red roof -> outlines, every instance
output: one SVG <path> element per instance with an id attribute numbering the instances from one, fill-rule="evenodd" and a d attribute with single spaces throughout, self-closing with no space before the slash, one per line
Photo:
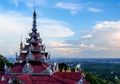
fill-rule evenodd
<path id="1" fill-rule="evenodd" d="M 31 68 L 32 68 L 34 73 L 39 73 L 44 70 L 46 70 L 46 68 L 50 65 L 48 65 L 44 63 L 37 65 L 32 65 L 31 63 Z M 22 63 L 18 63 L 14 64 L 14 65 L 11 69 L 11 70 L 13 73 L 17 73 L 22 72 L 22 67 L 25 65 Z"/>
<path id="2" fill-rule="evenodd" d="M 0 74 L 0 84 L 8 84 L 8 80 L 13 76 L 10 75 Z M 1 81 L 2 76 L 4 76 L 6 80 L 5 81 Z"/>
<path id="3" fill-rule="evenodd" d="M 33 72 L 37 73 L 41 73 L 40 72 L 47 69 L 48 65 L 43 63 L 41 64 L 43 65 L 31 65 L 32 69 L 33 67 Z"/>
<path id="4" fill-rule="evenodd" d="M 58 72 L 54 74 L 56 74 L 56 75 L 61 77 L 66 78 L 77 81 L 79 81 L 82 76 L 80 72 L 69 72 L 65 73 L 67 72 L 64 73 Z"/>
<path id="5" fill-rule="evenodd" d="M 33 53 L 34 58 L 35 60 L 39 60 L 41 58 L 42 54 L 40 53 L 34 53 L 36 54 Z"/>
<path id="6" fill-rule="evenodd" d="M 50 76 L 43 75 L 45 76 L 41 75 L 34 75 L 24 74 L 16 76 L 8 75 L 4 75 L 7 80 L 12 77 L 13 78 L 17 78 L 27 84 L 34 84 L 32 83 L 37 84 L 74 84 L 78 83 L 78 81 L 82 78 L 82 74 L 78 72 L 57 72 L 52 75 Z M 8 84 L 7 81 L 1 81 L 0 79 L 0 84 Z M 84 80 L 83 84 L 89 84 L 91 83 L 87 83 L 85 79 L 82 80 Z M 1 80 L 2 75 L 1 73 L 0 78 Z"/>
<path id="7" fill-rule="evenodd" d="M 54 78 L 52 77 L 54 76 L 32 76 L 33 82 L 36 84 L 41 84 L 39 83 L 44 84 L 63 84 L 63 82 Z"/>
<path id="8" fill-rule="evenodd" d="M 20 58 L 23 60 L 25 60 L 27 53 L 21 53 Z"/>
<path id="9" fill-rule="evenodd" d="M 24 84 L 33 84 L 32 79 L 31 81 L 30 75 L 26 74 L 21 74 L 23 75 L 17 76 L 15 77 L 19 79 L 24 82 L 26 83 Z"/>
<path id="10" fill-rule="evenodd" d="M 6 81 L 0 81 L 0 84 L 8 84 L 8 82 Z"/>
<path id="11" fill-rule="evenodd" d="M 81 78 L 81 73 L 71 72 L 70 73 L 66 72 L 57 72 L 52 75 L 50 76 L 32 76 L 32 78 L 35 84 L 41 84 L 39 83 L 44 84 L 76 84 Z"/>
<path id="12" fill-rule="evenodd" d="M 11 68 L 11 72 L 16 72 L 17 73 L 22 72 L 22 70 L 23 64 L 21 63 L 18 63 L 14 64 L 15 65 Z"/>

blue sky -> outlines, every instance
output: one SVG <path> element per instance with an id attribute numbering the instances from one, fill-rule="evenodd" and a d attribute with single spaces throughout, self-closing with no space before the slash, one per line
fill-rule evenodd
<path id="1" fill-rule="evenodd" d="M 120 48 L 120 10 L 119 12 L 120 6 L 120 0 L 36 0 L 37 22 L 37 26 L 38 30 L 40 33 L 44 43 L 45 43 L 47 47 L 47 51 L 49 51 L 50 52 L 52 57 L 67 57 L 88 58 L 120 58 L 120 52 L 119 54 Z M 0 54 L 2 54 L 7 57 L 8 56 L 14 57 L 16 52 L 20 53 L 19 52 L 19 47 L 20 37 L 22 37 L 22 40 L 25 44 L 25 40 L 28 36 L 28 33 L 31 32 L 32 24 L 32 16 L 34 8 L 34 0 L 1 0 L 0 3 L 0 46 L 1 46 L 0 50 Z"/>

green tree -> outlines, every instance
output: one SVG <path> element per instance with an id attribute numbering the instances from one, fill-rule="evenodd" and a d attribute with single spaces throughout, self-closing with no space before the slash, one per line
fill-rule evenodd
<path id="1" fill-rule="evenodd" d="M 65 71 L 67 70 L 67 64 L 63 63 L 59 63 L 59 65 L 58 63 L 59 67 L 60 73 L 64 67 Z"/>
<path id="2" fill-rule="evenodd" d="M 90 84 L 110 84 L 106 82 L 106 81 L 99 78 L 93 74 L 89 73 L 90 72 L 85 72 L 86 76 L 86 78 L 85 76 L 86 80 L 90 82 Z"/>
<path id="3" fill-rule="evenodd" d="M 5 63 L 8 67 L 12 67 L 13 64 L 6 59 L 3 55 L 0 55 L 0 71 L 3 71 L 4 69 L 4 67 Z"/>

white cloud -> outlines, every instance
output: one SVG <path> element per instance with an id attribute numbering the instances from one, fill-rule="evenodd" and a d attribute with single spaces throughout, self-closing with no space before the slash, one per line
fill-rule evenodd
<path id="1" fill-rule="evenodd" d="M 60 2 L 56 4 L 56 6 L 64 9 L 70 10 L 71 14 L 75 15 L 79 10 L 83 8 L 84 7 L 80 4 L 76 3 L 68 3 Z"/>
<path id="2" fill-rule="evenodd" d="M 43 36 L 50 37 L 66 37 L 74 35 L 74 32 L 71 30 L 70 29 L 68 25 L 64 22 L 56 20 L 47 19 L 43 18 L 45 19 L 40 19 L 39 23 L 40 21 L 40 24 L 38 25 L 40 28 L 39 32 L 40 30 L 41 32 L 43 35 Z"/>
<path id="3" fill-rule="evenodd" d="M 9 1 L 17 6 L 20 4 L 18 3 L 22 3 L 21 2 L 25 4 L 25 5 L 29 7 L 33 7 L 34 5 L 34 0 L 9 0 Z M 47 0 L 35 0 L 35 5 L 38 6 L 42 5 L 42 6 L 47 4 Z"/>
<path id="4" fill-rule="evenodd" d="M 95 8 L 88 8 L 89 11 L 94 12 L 103 12 L 103 10 Z"/>
<path id="5" fill-rule="evenodd" d="M 88 47 L 84 44 L 80 44 L 79 46 L 83 48 Z"/>
<path id="6" fill-rule="evenodd" d="M 48 44 L 46 45 L 50 45 L 52 47 L 62 47 L 71 46 L 71 44 L 65 44 L 64 42 L 56 41 L 50 41 L 46 43 Z"/>
<path id="7" fill-rule="evenodd" d="M 93 5 L 94 4 L 89 2 L 87 3 L 67 3 L 63 2 L 59 2 L 55 5 L 58 7 L 64 9 L 69 10 L 72 15 L 74 15 L 78 13 L 79 11 L 84 9 L 84 12 L 86 10 L 87 11 L 99 13 L 99 12 L 103 12 L 103 10 L 101 9 L 95 8 L 97 7 L 92 7 Z"/>
<path id="8" fill-rule="evenodd" d="M 65 43 L 66 42 L 58 41 L 48 41 L 50 42 L 46 42 L 48 43 L 46 44 L 50 46 L 46 48 L 48 48 L 48 51 L 53 52 L 51 53 L 53 57 L 54 56 L 57 57 L 55 56 L 60 57 L 64 57 L 62 58 L 66 57 L 64 58 L 68 57 L 72 57 L 70 58 L 74 57 L 72 58 L 79 56 L 75 53 L 80 53 L 80 49 L 81 50 L 79 46 L 74 45 Z"/>
<path id="9" fill-rule="evenodd" d="M 105 21 L 97 23 L 94 27 L 96 29 L 120 29 L 120 21 Z"/>
<path id="10" fill-rule="evenodd" d="M 50 4 L 48 0 L 35 0 L 36 4 L 35 2 L 35 6 L 39 7 L 38 6 L 48 7 L 49 5 L 49 8 L 54 8 L 53 5 L 54 7 L 54 3 L 57 3 L 55 5 L 56 7 L 70 11 L 70 12 L 72 15 L 76 15 L 79 11 L 84 9 L 84 10 L 92 12 L 97 12 L 95 13 L 103 12 L 103 10 L 101 9 L 95 8 L 97 7 L 92 7 L 93 5 L 94 4 L 90 2 L 84 3 L 77 3 L 73 2 L 75 3 L 65 2 L 52 1 L 52 4 L 51 2 Z M 33 7 L 34 5 L 34 0 L 9 0 L 9 2 L 15 4 L 17 6 L 21 3 L 25 4 L 27 7 Z"/>
<path id="11" fill-rule="evenodd" d="M 84 52 L 89 53 L 93 55 L 96 55 L 96 57 L 115 57 L 113 56 L 118 57 L 120 57 L 120 53 L 118 52 L 120 49 L 120 21 L 102 21 L 104 22 L 100 22 L 98 23 L 94 26 L 92 31 L 91 32 L 87 32 L 87 34 L 88 34 L 92 32 L 92 36 L 91 38 L 87 40 L 88 39 L 85 39 L 85 43 L 88 44 L 93 43 L 91 44 L 95 46 L 90 46 L 91 48 L 86 51 L 85 49 Z M 92 52 L 91 50 L 92 47 Z"/>
<path id="12" fill-rule="evenodd" d="M 0 14 L 0 25 L 1 23 L 0 28 L 1 28 L 0 33 L 0 44 L 1 48 L 0 49 L 0 53 L 4 55 L 10 54 L 14 54 L 15 52 L 19 50 L 19 45 L 20 37 L 22 36 L 24 38 L 28 37 L 28 33 L 31 31 L 32 21 L 32 17 L 26 17 L 20 14 L 14 13 L 13 12 L 11 13 L 12 12 L 5 14 L 7 13 Z M 51 38 L 62 37 L 66 37 L 74 35 L 74 32 L 69 28 L 68 24 L 67 24 L 64 22 L 56 20 L 49 19 L 43 18 L 45 19 L 41 18 L 38 22 L 37 27 L 40 32 L 45 38 Z M 25 39 L 24 40 L 25 42 Z"/>
<path id="13" fill-rule="evenodd" d="M 73 50 L 73 52 L 69 52 L 70 56 L 73 55 L 75 55 L 75 57 L 79 57 L 83 58 L 87 57 L 92 58 L 99 58 L 104 57 L 102 58 L 112 57 L 112 58 L 116 57 L 120 58 L 120 52 L 119 54 L 120 46 L 120 21 L 105 21 L 97 23 L 96 23 L 94 27 L 93 26 L 93 30 L 86 32 L 84 32 L 83 36 L 78 39 L 80 40 L 68 40 L 63 43 L 73 45 L 71 46 L 66 47 L 69 48 Z M 90 39 L 85 39 L 88 38 Z"/>
<path id="14" fill-rule="evenodd" d="M 91 38 L 93 36 L 90 34 L 88 35 L 84 35 L 83 38 L 88 39 L 86 38 Z"/>
<path id="15" fill-rule="evenodd" d="M 97 34 L 97 36 L 101 36 L 105 43 L 106 41 L 107 43 L 107 45 L 115 47 L 119 47 L 120 46 L 119 41 L 120 43 L 120 21 L 103 21 L 105 22 L 101 22 L 95 25 L 94 28 L 94 33 Z M 99 34 L 101 33 L 101 35 L 98 35 Z"/>

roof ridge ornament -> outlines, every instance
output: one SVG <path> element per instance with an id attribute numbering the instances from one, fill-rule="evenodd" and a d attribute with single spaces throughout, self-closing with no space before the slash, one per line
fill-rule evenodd
<path id="1" fill-rule="evenodd" d="M 26 57 L 26 60 L 34 60 L 34 57 L 30 51 L 29 51 Z"/>
<path id="2" fill-rule="evenodd" d="M 8 84 L 12 84 L 12 80 L 11 77 L 8 81 Z"/>
<path id="3" fill-rule="evenodd" d="M 6 81 L 6 79 L 4 75 L 1 77 L 1 81 Z"/>
<path id="4" fill-rule="evenodd" d="M 5 62 L 4 69 L 7 70 L 8 68 L 8 67 L 6 63 Z"/>

